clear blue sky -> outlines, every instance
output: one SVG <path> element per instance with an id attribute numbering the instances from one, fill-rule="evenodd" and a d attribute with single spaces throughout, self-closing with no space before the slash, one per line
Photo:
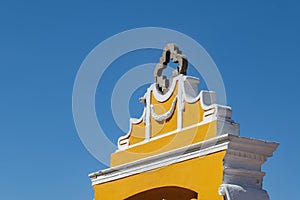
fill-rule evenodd
<path id="1" fill-rule="evenodd" d="M 226 87 L 228 103 L 233 109 L 233 119 L 240 123 L 242 136 L 279 142 L 280 146 L 270 160 L 262 167 L 267 174 L 264 180 L 264 186 L 268 191 L 272 200 L 287 199 L 294 199 L 298 196 L 299 162 L 299 106 L 300 98 L 299 89 L 300 61 L 300 4 L 296 1 L 171 1 L 93 1 L 23 1 L 12 0 L 0 2 L 0 137 L 0 199 L 13 200 L 21 199 L 44 200 L 61 199 L 80 200 L 93 198 L 92 187 L 87 174 L 105 167 L 91 156 L 82 144 L 77 134 L 72 117 L 72 92 L 74 80 L 81 63 L 90 51 L 100 42 L 113 35 L 131 28 L 150 26 L 170 28 L 186 34 L 193 38 L 205 48 L 218 66 Z M 161 53 L 154 51 L 144 58 L 141 52 L 130 55 L 123 65 L 134 66 L 136 57 L 156 63 Z M 115 127 L 110 116 L 104 123 L 108 126 Z M 113 130 L 112 135 L 118 136 L 124 134 Z M 97 105 L 102 99 L 97 96 Z"/>

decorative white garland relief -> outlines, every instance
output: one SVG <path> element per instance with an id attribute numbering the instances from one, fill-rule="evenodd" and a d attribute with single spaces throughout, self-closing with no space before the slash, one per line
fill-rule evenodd
<path id="1" fill-rule="evenodd" d="M 157 121 L 162 122 L 166 120 L 171 117 L 175 109 L 175 107 L 177 100 L 177 96 L 176 96 L 173 101 L 170 109 L 165 113 L 160 115 L 156 114 L 154 110 L 154 107 L 151 103 L 150 109 L 151 107 L 151 116 Z"/>

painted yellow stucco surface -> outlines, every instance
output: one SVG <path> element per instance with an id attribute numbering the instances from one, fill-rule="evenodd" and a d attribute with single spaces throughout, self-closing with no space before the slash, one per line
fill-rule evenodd
<path id="1" fill-rule="evenodd" d="M 216 136 L 217 128 L 216 121 L 215 121 L 199 126 L 198 126 L 172 134 L 156 139 L 150 141 L 144 144 L 131 147 L 125 150 L 116 152 L 111 155 L 111 166 L 115 166 L 123 164 L 151 156 L 155 155 L 175 149 L 206 140 Z"/>
<path id="2" fill-rule="evenodd" d="M 157 122 L 153 117 L 150 118 L 151 124 L 151 129 L 150 127 L 151 133 L 151 137 L 159 136 L 160 135 L 173 131 L 177 129 L 177 120 L 178 106 L 176 105 L 175 109 L 171 117 L 166 121 L 162 123 L 161 122 Z M 169 98 L 168 100 L 164 102 L 159 102 L 154 96 L 152 92 L 151 95 L 151 104 L 153 105 L 155 113 L 158 114 L 163 114 L 170 110 L 172 103 L 178 92 L 177 93 L 178 88 L 177 83 L 173 93 Z"/>
<path id="3" fill-rule="evenodd" d="M 111 155 L 111 167 L 123 164 L 144 158 L 165 152 L 206 140 L 211 138 L 217 136 L 217 125 L 216 120 L 205 123 L 203 123 L 203 115 L 205 111 L 202 107 L 199 99 L 192 103 L 184 102 L 184 108 L 182 112 L 182 129 L 178 130 L 178 101 L 175 106 L 173 113 L 167 120 L 160 122 L 154 119 L 153 116 L 150 116 L 150 141 L 144 142 L 146 138 L 145 124 L 142 119 L 139 123 L 129 125 L 131 126 L 131 128 L 128 136 L 129 144 L 129 148 L 116 152 Z M 173 92 L 168 99 L 162 102 L 158 101 L 152 91 L 150 94 L 150 102 L 153 107 L 154 112 L 158 115 L 164 114 L 170 110 L 175 99 L 178 93 L 178 84 L 177 82 Z"/>
<path id="4" fill-rule="evenodd" d="M 188 160 L 157 169 L 158 170 L 152 170 L 113 181 L 97 185 L 94 186 L 95 196 L 95 200 L 119 200 L 130 199 L 131 196 L 156 188 L 175 186 L 181 188 L 188 189 L 195 192 L 198 195 L 193 199 L 204 200 L 223 200 L 223 197 L 218 195 L 218 190 L 223 178 L 223 159 L 225 155 L 225 151 L 220 152 Z M 150 197 L 145 195 L 142 199 L 146 200 L 155 199 L 155 194 Z"/>

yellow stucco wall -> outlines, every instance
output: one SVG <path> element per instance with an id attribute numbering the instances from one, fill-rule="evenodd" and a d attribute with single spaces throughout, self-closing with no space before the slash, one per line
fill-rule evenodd
<path id="1" fill-rule="evenodd" d="M 159 136 L 160 135 L 173 131 L 177 129 L 177 120 L 178 104 L 176 104 L 176 106 L 172 116 L 166 121 L 162 123 L 161 122 L 157 122 L 153 117 L 150 118 L 151 124 L 151 129 L 150 127 L 151 133 L 151 137 Z M 166 113 L 171 108 L 172 104 L 173 101 L 177 94 L 178 87 L 176 86 L 173 93 L 167 101 L 163 102 L 161 102 L 157 101 L 152 92 L 151 95 L 151 104 L 153 105 L 155 113 L 159 115 L 162 114 Z"/>
<path id="2" fill-rule="evenodd" d="M 135 144 L 141 142 L 145 140 L 145 125 L 142 121 L 137 124 L 131 125 L 132 127 L 131 126 L 130 142 L 131 144 Z"/>
<path id="3" fill-rule="evenodd" d="M 190 103 L 184 102 L 184 109 L 182 113 L 182 128 L 187 127 L 198 123 L 203 120 L 203 115 L 204 111 L 200 104 L 200 99 L 194 103 Z M 152 116 L 150 119 L 151 127 L 150 125 L 151 137 L 154 137 L 168 133 L 177 129 L 178 102 L 175 107 L 174 111 L 171 117 L 167 120 L 163 122 L 157 122 Z M 173 93 L 165 102 L 159 102 L 154 96 L 152 92 L 150 100 L 156 114 L 163 114 L 170 110 L 172 103 L 178 92 L 178 88 L 177 83 Z M 130 145 L 133 145 L 143 141 L 145 138 L 145 125 L 143 121 L 139 122 L 141 123 L 135 124 L 131 124 L 131 129 L 129 137 L 129 141 Z"/>
<path id="4" fill-rule="evenodd" d="M 151 156 L 165 152 L 182 147 L 209 139 L 216 136 L 217 128 L 217 123 L 218 122 L 215 121 L 199 126 L 198 126 L 169 135 L 162 137 L 158 139 L 147 142 L 147 143 L 132 147 L 125 150 L 116 152 L 111 155 L 111 166 L 115 166 L 143 158 Z"/>
<path id="5" fill-rule="evenodd" d="M 206 111 L 202 106 L 200 98 L 187 102 L 182 100 L 182 93 L 178 94 L 181 91 L 177 82 L 171 93 L 166 99 L 159 97 L 155 97 L 153 89 L 148 91 L 147 96 L 148 100 L 145 109 L 148 109 L 148 115 L 144 115 L 138 120 L 132 120 L 130 132 L 120 140 L 128 146 L 121 148 L 116 152 L 111 155 L 111 167 L 113 167 L 152 156 L 165 153 L 175 149 L 204 141 L 217 136 L 217 122 L 215 118 L 203 120 L 203 116 Z M 226 153 L 223 151 L 188 160 L 135 175 L 100 184 L 94 186 L 95 194 L 95 200 L 135 200 L 139 199 L 140 195 L 153 194 L 155 198 L 149 196 L 141 199 L 150 200 L 154 199 L 162 200 L 161 193 L 166 187 L 166 191 L 176 191 L 176 188 L 184 188 L 182 193 L 196 195 L 198 200 L 222 200 L 223 198 L 218 195 L 218 188 L 222 184 L 223 176 L 223 159 Z M 150 138 L 146 140 L 146 131 Z M 161 116 L 168 116 L 168 117 L 161 120 Z M 150 115 L 149 107 L 152 106 Z M 183 109 L 180 110 L 179 103 Z M 144 126 L 147 122 L 148 126 Z M 188 198 L 189 200 L 195 197 Z"/>
<path id="6" fill-rule="evenodd" d="M 225 155 L 225 150 L 220 152 L 174 164 L 154 170 L 112 181 L 94 186 L 95 196 L 95 200 L 122 200 L 141 192 L 156 188 L 168 186 L 175 186 L 189 189 L 198 193 L 198 200 L 223 200 L 223 197 L 218 195 L 218 189 L 222 182 L 224 168 L 223 167 L 223 159 Z M 146 198 L 145 198 L 145 200 L 151 200 Z"/>
<path id="7" fill-rule="evenodd" d="M 203 119 L 203 115 L 204 111 L 201 106 L 200 104 L 200 100 L 199 100 L 194 103 L 190 103 L 184 102 L 184 110 L 182 114 L 182 119 L 184 119 L 182 123 L 183 123 L 182 126 L 183 128 L 186 127 L 196 124 L 202 121 Z"/>
<path id="8" fill-rule="evenodd" d="M 192 103 L 184 102 L 184 108 L 182 111 L 182 130 L 178 131 L 178 109 L 179 99 L 177 102 L 174 110 L 171 116 L 166 120 L 161 122 L 157 121 L 150 114 L 150 141 L 144 143 L 146 136 L 145 123 L 142 119 L 139 123 L 134 124 L 130 124 L 131 128 L 127 138 L 129 142 L 129 148 L 116 152 L 111 155 L 111 167 L 123 164 L 143 158 L 151 156 L 185 146 L 206 140 L 217 135 L 217 128 L 216 121 L 212 121 L 207 123 L 203 123 L 203 115 L 205 111 L 200 104 L 201 99 L 199 99 Z M 179 90 L 178 86 L 178 82 L 177 82 L 170 96 L 166 100 L 162 102 L 156 99 L 152 90 L 150 93 L 150 103 L 153 107 L 154 112 L 158 115 L 162 115 L 170 110 Z"/>

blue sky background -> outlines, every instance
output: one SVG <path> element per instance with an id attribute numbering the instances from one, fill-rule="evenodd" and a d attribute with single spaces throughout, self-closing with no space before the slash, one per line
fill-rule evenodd
<path id="1" fill-rule="evenodd" d="M 0 2 L 0 155 L 0 199 L 14 200 L 19 199 L 68 199 L 77 200 L 93 198 L 93 191 L 87 174 L 105 167 L 90 155 L 80 141 L 75 128 L 72 115 L 72 92 L 74 80 L 81 63 L 90 51 L 100 42 L 113 35 L 131 28 L 155 26 L 173 29 L 189 35 L 202 45 L 211 56 L 219 68 L 226 87 L 228 104 L 233 108 L 233 119 L 240 123 L 242 136 L 280 142 L 280 146 L 270 160 L 262 167 L 267 174 L 264 180 L 264 186 L 268 191 L 272 200 L 287 199 L 294 199 L 298 196 L 299 174 L 299 105 L 300 98 L 299 89 L 300 61 L 299 57 L 300 47 L 300 4 L 296 1 L 175 1 L 105 1 L 20 1 L 13 0 Z M 134 66 L 137 58 L 147 62 L 157 62 L 161 52 L 151 51 L 146 56 L 141 52 L 136 52 L 124 58 L 122 66 L 130 68 Z M 123 134 L 116 127 L 109 116 L 103 123 L 108 126 L 113 139 Z M 109 94 L 102 98 L 97 94 L 97 108 L 101 111 L 101 102 L 109 107 Z M 132 103 L 131 112 L 135 116 L 135 108 Z M 113 65 L 120 63 L 122 58 Z M 139 96 L 135 94 L 133 100 Z"/>

